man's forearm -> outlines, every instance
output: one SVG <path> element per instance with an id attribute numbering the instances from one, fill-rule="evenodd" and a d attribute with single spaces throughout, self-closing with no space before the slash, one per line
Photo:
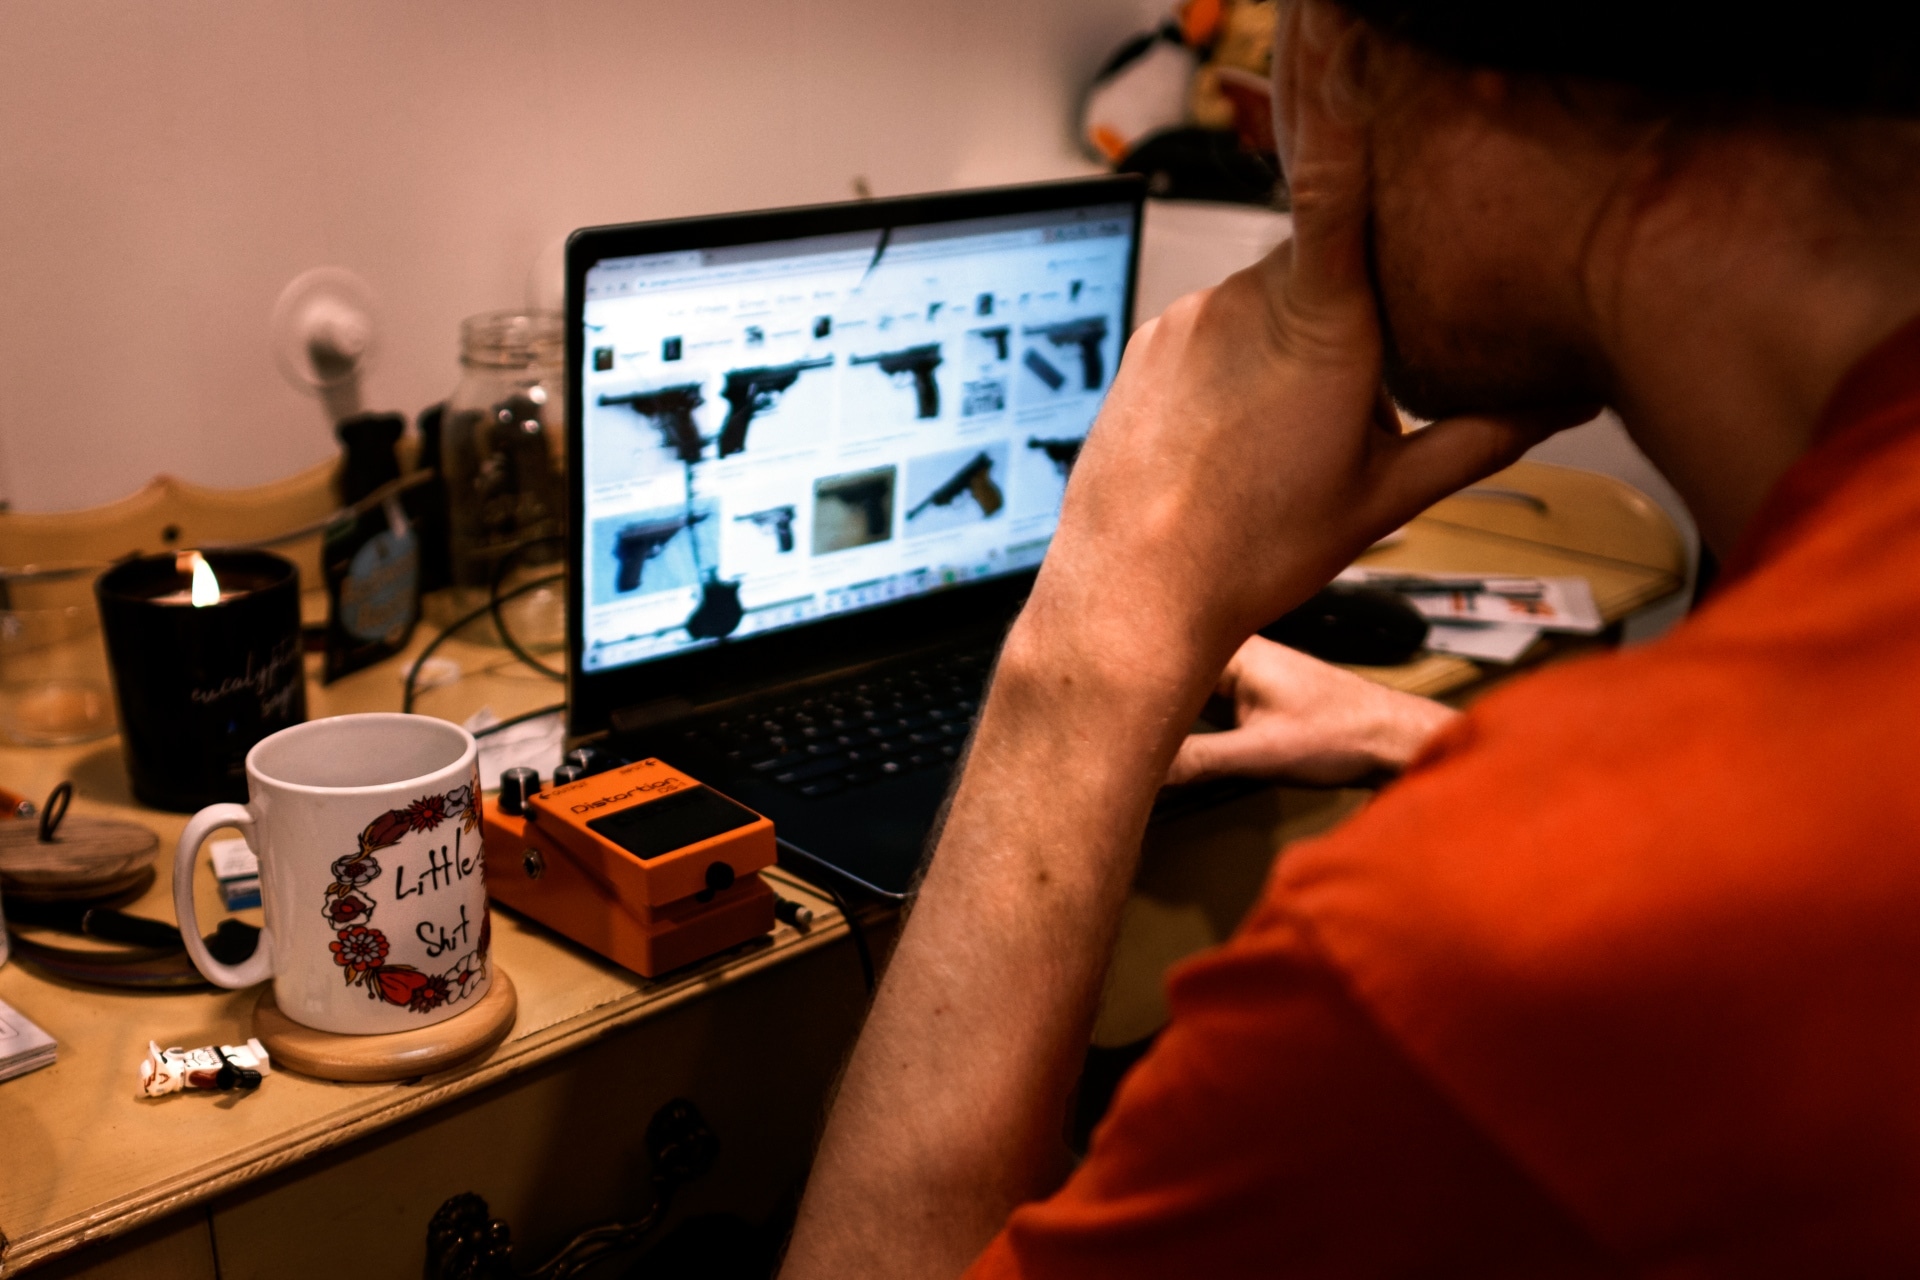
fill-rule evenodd
<path id="1" fill-rule="evenodd" d="M 1084 1051 L 1102 976 L 1157 781 L 1208 683 L 1204 655 L 1172 662 L 1163 647 L 1148 664 L 1096 644 L 1086 629 L 1053 628 L 1028 617 L 1008 640 L 966 769 L 920 895 L 842 1085 L 802 1210 L 786 1276 L 954 1275 L 975 1256 L 1018 1203 L 1046 1192 L 1066 1170 L 1061 1134 L 1065 1099 Z"/>

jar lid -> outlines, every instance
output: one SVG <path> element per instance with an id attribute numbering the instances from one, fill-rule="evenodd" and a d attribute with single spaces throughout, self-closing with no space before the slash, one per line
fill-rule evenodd
<path id="1" fill-rule="evenodd" d="M 466 318 L 461 325 L 461 358 L 464 363 L 499 367 L 520 368 L 540 363 L 551 364 L 563 359 L 564 318 L 558 311 L 508 311 L 485 312 Z"/>

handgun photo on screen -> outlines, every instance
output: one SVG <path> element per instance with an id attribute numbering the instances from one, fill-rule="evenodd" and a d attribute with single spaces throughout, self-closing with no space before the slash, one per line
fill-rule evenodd
<path id="1" fill-rule="evenodd" d="M 917 535 L 968 525 L 996 517 L 1005 506 L 1005 495 L 1001 486 L 1007 471 L 1007 444 L 1001 440 L 983 448 L 954 450 L 909 461 L 907 469 L 905 526 L 908 533 Z"/>
<path id="2" fill-rule="evenodd" d="M 731 371 L 726 375 L 722 396 L 729 407 L 718 438 L 718 456 L 724 458 L 740 453 L 747 448 L 749 431 L 755 416 L 773 409 L 781 397 L 808 371 L 826 369 L 834 363 L 832 357 L 797 361 L 777 366 L 765 366 Z"/>
<path id="3" fill-rule="evenodd" d="M 593 523 L 593 541 L 597 562 L 592 595 L 597 604 L 632 595 L 656 593 L 695 585 L 702 581 L 704 569 L 718 564 L 718 536 L 715 505 L 709 500 L 606 517 Z"/>
<path id="4" fill-rule="evenodd" d="M 796 516 L 796 507 L 790 503 L 734 516 L 735 523 L 750 523 L 773 538 L 778 554 L 786 554 L 792 552 L 795 546 L 794 527 Z"/>
<path id="5" fill-rule="evenodd" d="M 915 392 L 918 419 L 934 419 L 940 415 L 940 396 L 935 371 L 943 362 L 940 343 L 932 343 L 886 352 L 850 357 L 849 364 L 854 366 L 877 365 L 880 371 L 899 384 L 910 384 Z"/>
<path id="6" fill-rule="evenodd" d="M 689 382 L 648 390 L 617 394 L 601 394 L 596 401 L 600 407 L 626 406 L 658 433 L 660 445 L 677 461 L 691 464 L 702 460 L 706 443 L 695 422 L 694 413 L 705 401 L 701 383 Z"/>
<path id="7" fill-rule="evenodd" d="M 1056 439 L 1029 437 L 1026 448 L 1042 452 L 1056 469 L 1062 482 L 1070 479 L 1072 469 L 1085 442 L 1083 437 Z"/>
<path id="8" fill-rule="evenodd" d="M 1023 337 L 1042 339 L 1056 348 L 1055 357 L 1069 361 L 1077 354 L 1080 367 L 1082 391 L 1098 391 L 1106 382 L 1106 367 L 1103 346 L 1109 333 L 1108 320 L 1103 316 L 1091 316 L 1058 323 L 1023 327 Z M 1065 378 L 1057 365 L 1043 357 L 1038 350 L 1030 349 L 1026 359 L 1027 366 L 1053 390 L 1060 390 Z"/>
<path id="9" fill-rule="evenodd" d="M 891 540 L 896 467 L 888 466 L 822 478 L 815 482 L 811 554 L 818 555 Z"/>

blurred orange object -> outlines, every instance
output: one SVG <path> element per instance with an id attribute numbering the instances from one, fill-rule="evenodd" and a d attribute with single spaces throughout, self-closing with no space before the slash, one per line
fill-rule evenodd
<path id="1" fill-rule="evenodd" d="M 767 933 L 774 925 L 774 895 L 757 873 L 776 862 L 773 823 L 659 761 L 649 759 L 547 789 L 527 799 L 521 813 L 506 812 L 497 796 L 484 803 L 488 895 L 645 977 L 653 977 Z"/>

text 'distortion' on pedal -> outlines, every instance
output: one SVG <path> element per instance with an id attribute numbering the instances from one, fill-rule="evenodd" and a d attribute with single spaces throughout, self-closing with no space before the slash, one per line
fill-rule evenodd
<path id="1" fill-rule="evenodd" d="M 491 897 L 628 968 L 650 978 L 768 933 L 774 927 L 775 896 L 758 873 L 777 859 L 773 825 L 769 820 L 654 758 L 540 789 L 531 770 L 508 770 L 500 794 L 484 804 L 487 887 Z"/>

